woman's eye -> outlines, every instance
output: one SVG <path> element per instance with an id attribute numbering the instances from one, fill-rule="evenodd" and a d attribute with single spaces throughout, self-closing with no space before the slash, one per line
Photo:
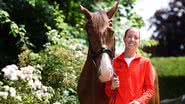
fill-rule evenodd
<path id="1" fill-rule="evenodd" d="M 130 39 L 133 37 L 129 36 L 127 37 Z"/>
<path id="2" fill-rule="evenodd" d="M 136 40 L 140 38 L 139 37 L 135 37 Z"/>

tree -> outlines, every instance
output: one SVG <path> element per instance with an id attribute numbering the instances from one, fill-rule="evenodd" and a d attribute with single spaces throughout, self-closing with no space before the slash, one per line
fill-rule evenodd
<path id="1" fill-rule="evenodd" d="M 65 16 L 63 13 L 63 11 L 59 10 L 58 4 L 54 3 L 50 5 L 47 0 L 0 0 L 0 44 L 0 54 L 0 67 L 4 67 L 5 65 L 14 63 L 14 64 L 18 63 L 18 54 L 19 54 L 23 51 L 23 47 L 25 50 L 25 47 L 31 49 L 35 52 L 39 52 L 41 50 L 45 48 L 45 44 L 49 41 L 50 41 L 51 36 L 48 36 L 47 32 L 53 29 L 57 30 L 58 32 L 58 37 L 63 38 L 69 38 L 73 37 L 72 34 L 76 34 L 77 35 L 81 32 L 79 32 L 74 28 L 64 22 Z M 29 43 L 33 45 L 26 44 Z"/>
<path id="2" fill-rule="evenodd" d="M 185 55 L 185 16 L 185 1 L 183 0 L 174 0 L 169 3 L 169 8 L 163 9 L 161 9 L 155 12 L 154 16 L 151 19 L 152 24 L 151 27 L 155 27 L 154 35 L 151 37 L 159 42 L 159 45 L 155 47 L 151 47 L 150 49 L 152 49 L 153 56 L 180 56 Z"/>
<path id="3" fill-rule="evenodd" d="M 116 3 L 112 0 L 0 0 L 0 67 L 10 64 L 15 64 L 19 66 L 24 66 L 31 65 L 38 68 L 36 73 L 39 73 L 41 81 L 45 85 L 52 87 L 54 91 L 54 96 L 48 100 L 50 103 L 54 103 L 71 104 L 78 104 L 76 92 L 76 83 L 83 64 L 87 54 L 86 34 L 83 28 L 85 21 L 84 17 L 79 8 L 80 3 L 92 11 L 100 10 L 93 8 L 93 5 L 102 3 L 102 5 L 106 7 L 110 7 L 111 3 Z M 130 25 L 134 24 L 138 27 L 142 26 L 143 21 L 132 9 L 133 5 L 136 0 L 120 0 L 120 9 L 126 11 L 124 15 L 119 11 L 112 23 L 118 23 L 115 28 L 115 32 L 121 30 L 120 35 L 121 37 L 123 32 L 122 28 L 126 29 L 123 24 Z M 20 89 L 27 89 L 27 87 L 22 87 L 21 85 Z M 2 80 L 2 74 L 0 73 L 1 82 Z M 8 83 L 3 84 L 2 85 L 0 81 L 0 86 Z M 24 97 L 28 98 L 32 95 Z M 11 99 L 7 101 L 15 101 Z M 33 100 L 27 99 L 31 102 Z M 21 92 L 22 90 L 18 91 Z"/>

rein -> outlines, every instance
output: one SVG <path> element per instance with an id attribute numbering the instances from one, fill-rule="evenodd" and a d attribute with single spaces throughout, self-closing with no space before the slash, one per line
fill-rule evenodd
<path id="1" fill-rule="evenodd" d="M 93 51 L 91 47 L 91 44 L 89 39 L 88 38 L 90 53 L 91 51 L 91 58 L 94 65 L 97 70 L 98 68 L 98 67 L 95 60 L 96 60 L 96 58 L 100 55 L 104 53 L 107 53 L 110 57 L 113 62 L 113 59 L 115 55 L 115 46 L 112 51 L 110 48 L 105 48 L 101 47 L 101 48 L 94 52 Z M 114 47 L 115 45 L 115 37 L 114 39 Z M 101 74 L 98 72 L 97 75 L 98 76 Z M 114 73 L 114 70 L 113 71 Z"/>
<path id="2" fill-rule="evenodd" d="M 102 54 L 105 53 L 106 53 L 111 57 L 112 61 L 114 56 L 112 50 L 108 48 L 101 48 L 99 49 L 94 53 L 91 51 L 92 52 L 92 56 L 90 57 L 92 57 L 92 61 L 95 67 L 98 68 L 98 67 L 95 61 L 97 56 Z M 101 75 L 100 74 L 100 72 L 97 72 L 97 76 Z"/>

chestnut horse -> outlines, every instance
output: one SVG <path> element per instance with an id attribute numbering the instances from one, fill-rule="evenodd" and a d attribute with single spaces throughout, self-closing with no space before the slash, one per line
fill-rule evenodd
<path id="1" fill-rule="evenodd" d="M 114 56 L 115 42 L 115 35 L 112 29 L 112 21 L 111 19 L 117 10 L 118 6 L 118 1 L 108 12 L 102 11 L 100 11 L 92 13 L 82 6 L 80 6 L 82 11 L 85 15 L 87 19 L 87 24 L 86 22 L 85 28 L 88 34 L 89 46 L 87 59 L 84 66 L 83 70 L 82 70 L 78 84 L 77 90 L 80 102 L 80 104 L 108 104 L 109 99 L 107 95 L 106 97 L 105 90 L 105 82 L 111 79 L 113 75 L 113 73 L 112 60 Z"/>
<path id="2" fill-rule="evenodd" d="M 112 21 L 111 19 L 117 10 L 118 8 L 118 1 L 110 10 L 106 12 L 104 11 L 100 11 L 92 13 L 82 6 L 80 6 L 81 10 L 85 15 L 87 19 L 87 21 L 85 25 L 85 28 L 88 34 L 89 47 L 88 52 L 87 58 L 84 66 L 79 79 L 78 82 L 77 90 L 79 98 L 80 104 L 108 104 L 109 99 L 108 97 L 105 93 L 105 84 L 104 82 L 108 81 L 113 77 L 113 73 L 112 60 L 114 58 L 115 52 L 115 35 L 112 29 Z M 158 79 L 158 77 L 155 77 L 155 95 L 148 104 L 159 104 Z M 154 75 L 157 76 L 157 75 L 154 69 Z"/>

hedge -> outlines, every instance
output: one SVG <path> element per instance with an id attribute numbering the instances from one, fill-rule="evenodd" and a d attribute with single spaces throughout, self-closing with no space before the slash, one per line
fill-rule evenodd
<path id="1" fill-rule="evenodd" d="M 159 81 L 160 97 L 162 101 L 162 99 L 173 98 L 178 97 L 184 94 L 185 94 L 185 57 L 158 57 L 156 58 L 151 58 L 152 63 L 156 70 L 157 70 L 159 77 Z"/>
<path id="2" fill-rule="evenodd" d="M 185 76 L 185 57 L 156 57 L 158 58 L 154 58 L 150 59 L 152 60 L 152 63 L 157 71 L 160 77 L 167 76 Z"/>

